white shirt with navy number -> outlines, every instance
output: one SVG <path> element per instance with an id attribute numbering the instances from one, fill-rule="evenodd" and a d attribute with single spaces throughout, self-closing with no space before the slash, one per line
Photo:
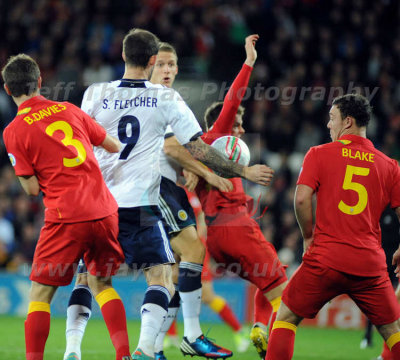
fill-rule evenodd
<path id="1" fill-rule="evenodd" d="M 162 149 L 160 156 L 160 168 L 161 174 L 162 176 L 167 178 L 175 183 L 177 182 L 181 172 L 182 172 L 182 168 L 180 164 L 172 158 L 170 156 L 166 155 L 164 151 Z M 169 137 L 174 136 L 173 130 L 172 130 L 171 126 L 168 126 L 165 134 L 165 138 Z"/>
<path id="2" fill-rule="evenodd" d="M 123 146 L 119 153 L 111 154 L 99 147 L 94 150 L 107 185 L 118 203 L 119 207 L 134 207 L 158 204 L 160 177 L 160 156 L 168 124 L 180 143 L 184 145 L 202 134 L 201 129 L 193 113 L 175 90 L 143 80 L 133 80 L 123 79 L 107 83 L 97 83 L 90 86 L 85 92 L 81 108 L 103 126 L 109 134 L 119 139 Z"/>

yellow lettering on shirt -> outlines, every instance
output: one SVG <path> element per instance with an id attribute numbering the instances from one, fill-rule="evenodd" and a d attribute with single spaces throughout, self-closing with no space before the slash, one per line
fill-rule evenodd
<path id="1" fill-rule="evenodd" d="M 347 157 L 351 159 L 356 159 L 369 162 L 374 162 L 374 158 L 375 154 L 361 151 L 357 150 L 356 151 L 351 149 L 346 148 L 342 148 L 342 155 L 343 157 Z"/>
<path id="2" fill-rule="evenodd" d="M 24 119 L 29 125 L 33 124 L 35 122 L 42 120 L 43 118 L 50 117 L 55 114 L 63 111 L 67 109 L 66 105 L 61 104 L 57 104 L 36 111 L 36 112 L 32 113 L 28 116 L 25 116 Z"/>

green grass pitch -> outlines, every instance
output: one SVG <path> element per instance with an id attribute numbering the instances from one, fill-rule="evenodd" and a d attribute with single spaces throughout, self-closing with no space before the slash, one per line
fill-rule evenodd
<path id="1" fill-rule="evenodd" d="M 381 351 L 382 341 L 375 331 L 374 335 L 374 346 L 365 350 L 360 350 L 359 345 L 362 335 L 362 331 L 352 330 L 322 329 L 304 327 L 300 327 L 297 331 L 294 360 L 301 360 L 370 360 L 378 355 Z M 24 360 L 24 318 L 0 316 L 0 360 Z M 114 360 L 114 351 L 103 320 L 90 319 L 82 346 L 82 360 Z M 51 322 L 50 334 L 46 346 L 44 360 L 62 360 L 65 344 L 65 320 L 61 318 L 54 318 Z M 231 330 L 224 325 L 216 324 L 201 324 L 205 331 L 210 328 L 209 336 L 218 340 L 220 345 L 230 348 L 234 351 L 233 359 L 248 360 L 255 360 L 260 359 L 252 346 L 244 354 L 235 353 Z M 136 321 L 128 321 L 128 328 L 132 352 L 135 348 L 138 340 L 140 323 Z M 174 348 L 164 350 L 168 360 L 176 360 L 184 358 L 178 349 Z M 179 333 L 183 333 L 182 324 L 179 324 Z M 192 358 L 186 357 L 187 360 Z"/>

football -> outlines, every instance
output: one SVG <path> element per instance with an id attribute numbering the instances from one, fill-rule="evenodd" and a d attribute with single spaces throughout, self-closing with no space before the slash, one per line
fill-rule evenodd
<path id="1" fill-rule="evenodd" d="M 250 159 L 250 152 L 248 147 L 244 141 L 239 138 L 232 136 L 224 136 L 215 140 L 211 145 L 213 147 L 225 155 L 228 159 L 238 163 L 244 166 L 248 166 Z"/>

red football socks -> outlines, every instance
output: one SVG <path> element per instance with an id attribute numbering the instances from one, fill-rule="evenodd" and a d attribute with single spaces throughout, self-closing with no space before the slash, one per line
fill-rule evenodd
<path id="1" fill-rule="evenodd" d="M 289 360 L 293 358 L 295 336 L 297 327 L 293 324 L 281 321 L 276 321 L 272 330 L 268 345 L 268 349 L 267 353 L 266 360 Z"/>
<path id="2" fill-rule="evenodd" d="M 127 334 L 126 316 L 123 304 L 117 292 L 112 288 L 108 288 L 96 296 L 96 300 L 99 304 L 102 314 L 109 332 L 111 340 L 116 350 L 116 360 L 120 360 L 124 356 L 130 356 L 128 333 Z"/>
<path id="3" fill-rule="evenodd" d="M 170 336 L 177 336 L 178 334 L 177 325 L 176 318 L 171 325 L 167 333 Z"/>
<path id="4" fill-rule="evenodd" d="M 26 360 L 42 360 L 46 342 L 49 334 L 50 326 L 50 306 L 48 303 L 40 302 L 30 302 L 28 312 L 27 318 L 25 322 L 25 332 L 26 354 Z"/>
<path id="5" fill-rule="evenodd" d="M 268 326 L 271 316 L 273 309 L 270 303 L 262 292 L 261 290 L 257 289 L 255 294 L 254 301 L 254 322 L 256 323 L 258 322 L 263 324 L 266 326 Z"/>
<path id="6" fill-rule="evenodd" d="M 228 304 L 225 299 L 219 296 L 215 296 L 211 302 L 210 302 L 209 306 L 213 311 L 219 315 L 222 320 L 232 328 L 235 332 L 240 330 L 241 329 L 241 325 Z"/>

